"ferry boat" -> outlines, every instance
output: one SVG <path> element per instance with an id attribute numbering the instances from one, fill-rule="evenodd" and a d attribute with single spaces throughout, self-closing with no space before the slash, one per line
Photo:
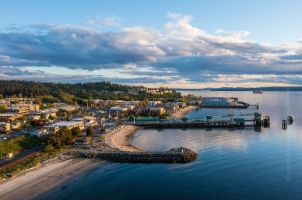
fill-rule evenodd
<path id="1" fill-rule="evenodd" d="M 255 91 L 252 92 L 255 93 L 261 93 L 262 95 L 263 92 L 259 90 L 255 90 Z"/>
<path id="2" fill-rule="evenodd" d="M 200 107 L 211 108 L 247 108 L 251 105 L 249 104 L 244 102 L 238 101 L 238 98 L 236 97 L 232 97 L 228 98 L 224 97 L 204 97 L 201 99 L 201 103 Z"/>

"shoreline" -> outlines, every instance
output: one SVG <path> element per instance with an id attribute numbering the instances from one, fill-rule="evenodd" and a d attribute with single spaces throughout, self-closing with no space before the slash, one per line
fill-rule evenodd
<path id="1" fill-rule="evenodd" d="M 78 181 L 97 167 L 107 162 L 105 161 L 96 161 L 88 159 L 77 159 L 61 160 L 59 158 L 54 160 L 48 161 L 40 166 L 28 171 L 22 172 L 14 178 L 0 182 L 1 191 L 0 192 L 0 199 L 6 200 L 7 199 L 40 199 L 49 198 L 56 194 L 56 196 L 65 191 L 64 188 L 76 181 Z M 111 148 L 118 149 L 122 151 L 137 152 L 147 152 L 136 147 L 131 144 L 131 140 L 139 128 L 131 125 L 125 125 L 122 127 L 109 134 L 105 138 L 105 143 Z M 184 117 L 192 110 L 196 108 L 196 106 L 188 106 L 176 112 L 173 117 L 179 118 Z"/>
<path id="2" fill-rule="evenodd" d="M 131 142 L 132 137 L 133 137 L 139 128 L 135 126 L 129 125 L 125 125 L 125 126 L 121 128 L 115 132 L 110 134 L 106 136 L 105 141 L 105 142 L 109 147 L 123 151 L 138 152 L 145 152 L 145 150 L 140 149 L 132 145 Z"/>
<path id="3" fill-rule="evenodd" d="M 187 115 L 190 111 L 195 109 L 199 107 L 196 106 L 190 106 L 183 108 L 179 110 L 174 114 L 173 115 L 172 117 L 177 118 L 182 118 L 187 116 Z"/>
<path id="4" fill-rule="evenodd" d="M 55 193 L 62 192 L 62 188 L 66 187 L 70 184 L 82 178 L 92 170 L 98 166 L 106 162 L 87 160 L 89 159 L 69 159 L 71 160 L 59 161 L 55 161 L 55 162 L 39 168 L 33 170 L 21 176 L 11 179 L 0 184 L 1 189 L 0 194 L 0 199 L 6 200 L 7 199 L 43 199 L 49 197 Z"/>

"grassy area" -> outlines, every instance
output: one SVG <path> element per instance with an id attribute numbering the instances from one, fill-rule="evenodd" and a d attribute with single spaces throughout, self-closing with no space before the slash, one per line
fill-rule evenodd
<path id="1" fill-rule="evenodd" d="M 62 149 L 55 149 L 51 151 L 45 152 L 45 151 L 31 157 L 17 164 L 12 167 L 6 169 L 0 172 L 0 180 L 3 179 L 8 178 L 8 174 L 10 176 L 28 169 L 35 167 L 39 164 L 50 159 L 55 158 L 57 154 L 62 152 L 65 147 L 60 148 Z"/>
<path id="2" fill-rule="evenodd" d="M 7 177 L 7 175 L 13 175 L 20 172 L 34 167 L 38 164 L 47 160 L 54 157 L 56 155 L 52 153 L 40 153 L 40 154 L 33 156 L 19 163 L 12 167 L 6 169 L 0 172 L 0 179 L 8 178 Z"/>
<path id="3" fill-rule="evenodd" d="M 47 137 L 38 138 L 38 137 L 26 135 L 24 135 L 22 136 L 5 141 L 0 142 L 0 153 L 1 151 L 2 155 L 5 155 L 12 152 L 15 154 L 19 153 L 23 151 L 28 150 L 40 144 L 46 143 Z"/>

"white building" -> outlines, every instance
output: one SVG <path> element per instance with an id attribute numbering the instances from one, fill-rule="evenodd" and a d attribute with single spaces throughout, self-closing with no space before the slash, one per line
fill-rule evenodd
<path id="1" fill-rule="evenodd" d="M 44 129 L 40 129 L 30 132 L 30 135 L 34 136 L 41 137 L 48 134 L 48 130 L 43 128 Z"/>
<path id="2" fill-rule="evenodd" d="M 63 129 L 71 129 L 75 127 L 79 127 L 81 131 L 82 130 L 84 129 L 84 125 L 83 121 L 62 121 L 46 126 L 45 127 L 48 131 L 50 134 L 55 134 L 58 130 Z"/>

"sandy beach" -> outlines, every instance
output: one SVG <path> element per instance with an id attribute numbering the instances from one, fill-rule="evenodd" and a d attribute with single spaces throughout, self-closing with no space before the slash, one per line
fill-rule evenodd
<path id="1" fill-rule="evenodd" d="M 183 108 L 177 111 L 173 116 L 175 118 L 180 118 L 184 117 L 192 110 L 197 108 L 197 106 L 190 106 Z"/>
<path id="2" fill-rule="evenodd" d="M 95 161 L 84 159 L 74 159 L 66 161 L 55 162 L 46 166 L 37 169 L 19 177 L 13 179 L 5 182 L 0 185 L 0 200 L 11 200 L 42 199 L 50 196 L 55 193 L 62 192 L 62 188 L 67 186 L 74 181 L 79 179 L 84 176 L 96 167 L 103 163 L 99 161 Z"/>
<path id="3" fill-rule="evenodd" d="M 106 144 L 112 148 L 118 149 L 124 151 L 139 152 L 143 152 L 144 150 L 139 149 L 131 145 L 131 139 L 132 137 L 136 132 L 139 128 L 135 126 L 129 125 L 127 125 L 106 136 L 105 140 Z"/>

